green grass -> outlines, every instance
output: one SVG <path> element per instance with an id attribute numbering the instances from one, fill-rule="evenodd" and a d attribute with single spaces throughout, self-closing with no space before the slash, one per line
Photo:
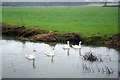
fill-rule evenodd
<path id="1" fill-rule="evenodd" d="M 92 34 L 96 34 L 96 36 L 98 32 L 99 33 L 102 35 L 106 35 L 104 34 L 111 35 L 112 35 L 118 32 L 118 8 L 116 7 L 112 8 L 106 7 L 87 7 L 83 6 L 81 7 L 69 7 L 71 8 L 65 7 L 3 7 L 3 11 L 2 21 L 3 21 L 2 23 L 15 25 L 19 26 L 24 25 L 28 28 L 38 28 L 47 30 L 56 31 L 56 33 L 61 33 L 74 32 L 83 34 L 88 36 Z M 34 26 L 38 26 L 39 27 L 34 27 Z"/>

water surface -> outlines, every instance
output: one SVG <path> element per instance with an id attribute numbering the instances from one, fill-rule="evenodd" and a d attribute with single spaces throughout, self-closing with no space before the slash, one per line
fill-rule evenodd
<path id="1" fill-rule="evenodd" d="M 49 43 L 51 44 L 42 43 L 44 42 L 38 43 L 28 41 L 24 41 L 22 42 L 18 40 L 10 39 L 2 39 L 4 40 L 0 40 L 1 43 L 2 41 L 2 47 L 3 69 L 3 78 L 117 78 L 118 76 L 118 52 L 115 50 L 111 48 L 104 47 L 100 47 L 84 46 L 82 43 L 82 48 L 81 50 L 75 49 L 71 47 L 70 50 L 64 50 L 62 47 L 63 44 L 59 43 L 51 45 L 53 44 Z M 83 59 L 82 55 L 85 55 L 86 52 L 90 52 L 89 51 L 93 52 L 94 54 L 95 55 L 102 58 L 103 60 L 103 62 L 90 62 Z M 50 51 L 54 48 L 55 48 L 54 52 L 55 56 L 53 58 L 48 56 L 46 56 L 46 51 Z M 36 56 L 36 58 L 33 62 L 33 60 L 28 60 L 25 55 L 27 54 L 31 54 Z M 106 69 L 106 66 L 114 72 L 109 74 Z M 34 54 L 33 52 L 34 48 L 37 52 Z M 86 65 L 88 69 L 84 69 L 85 65 Z"/>

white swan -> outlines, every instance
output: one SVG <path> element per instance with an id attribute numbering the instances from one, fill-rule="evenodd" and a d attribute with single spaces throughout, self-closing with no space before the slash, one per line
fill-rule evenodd
<path id="1" fill-rule="evenodd" d="M 26 58 L 30 60 L 34 60 L 35 58 L 35 56 L 33 55 L 28 54 L 27 53 Z M 37 50 L 32 51 L 35 53 L 36 51 Z"/>
<path id="2" fill-rule="evenodd" d="M 62 46 L 64 49 L 69 49 L 70 48 L 69 41 L 66 42 L 68 43 Z"/>
<path id="3" fill-rule="evenodd" d="M 81 42 L 80 40 L 79 45 L 72 45 L 73 48 L 80 49 L 81 47 Z"/>
<path id="4" fill-rule="evenodd" d="M 53 47 L 53 51 L 47 51 L 46 54 L 48 56 L 54 56 L 54 49 Z"/>

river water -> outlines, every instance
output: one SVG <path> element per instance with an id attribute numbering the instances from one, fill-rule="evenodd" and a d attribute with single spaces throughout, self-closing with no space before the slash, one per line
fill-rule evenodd
<path id="1" fill-rule="evenodd" d="M 3 60 L 2 67 L 3 69 L 2 74 L 3 78 L 117 78 L 118 76 L 118 53 L 115 49 L 104 47 L 99 47 L 85 46 L 83 43 L 81 50 L 75 49 L 71 47 L 70 50 L 64 50 L 62 47 L 63 44 L 61 43 L 49 43 L 37 42 L 23 41 L 17 40 L 13 38 L 5 37 L 3 35 L 3 38 L 0 42 L 2 42 L 2 56 Z M 103 61 L 101 62 L 98 61 L 94 62 L 87 61 L 83 59 L 83 55 L 86 55 L 84 54 L 91 51 L 95 55 L 98 57 L 101 57 Z M 54 51 L 55 56 L 53 57 L 48 56 L 46 55 L 46 51 L 50 51 L 54 48 L 55 48 Z M 36 59 L 34 60 L 28 60 L 25 55 L 27 54 L 31 54 L 35 55 Z M 109 73 L 107 69 L 108 67 L 109 69 L 112 73 Z M 36 51 L 36 53 L 33 53 L 34 48 Z"/>

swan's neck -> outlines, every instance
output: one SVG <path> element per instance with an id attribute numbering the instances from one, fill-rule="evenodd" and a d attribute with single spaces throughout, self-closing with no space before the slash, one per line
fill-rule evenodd
<path id="1" fill-rule="evenodd" d="M 79 42 L 79 46 L 81 46 L 81 42 Z"/>
<path id="2" fill-rule="evenodd" d="M 69 45 L 69 42 L 67 42 L 67 45 Z"/>

